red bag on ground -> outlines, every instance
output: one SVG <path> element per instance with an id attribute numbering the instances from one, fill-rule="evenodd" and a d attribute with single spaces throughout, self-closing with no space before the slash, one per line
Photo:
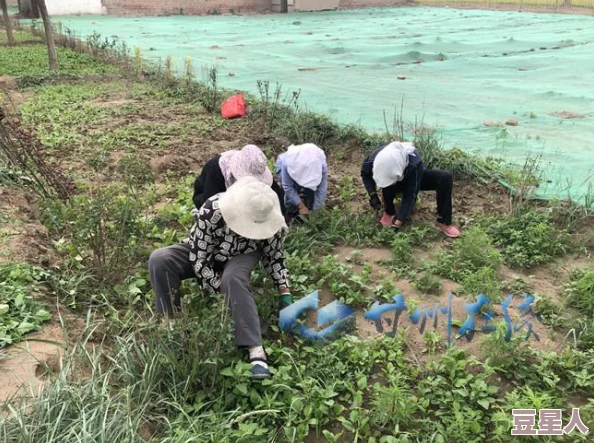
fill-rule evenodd
<path id="1" fill-rule="evenodd" d="M 230 97 L 221 105 L 221 110 L 223 118 L 230 119 L 244 116 L 245 114 L 246 106 L 245 99 L 243 94 L 237 94 Z"/>

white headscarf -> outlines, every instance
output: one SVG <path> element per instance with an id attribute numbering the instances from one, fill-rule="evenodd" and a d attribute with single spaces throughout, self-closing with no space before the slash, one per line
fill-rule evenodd
<path id="1" fill-rule="evenodd" d="M 285 155 L 285 160 L 287 167 L 287 171 L 290 177 L 302 187 L 315 191 L 321 182 L 323 177 L 323 168 L 326 163 L 326 157 L 324 151 L 311 142 L 303 145 L 291 145 L 288 149 Z"/>
<path id="2" fill-rule="evenodd" d="M 373 179 L 380 188 L 385 188 L 394 184 L 402 180 L 405 168 L 408 166 L 409 159 L 409 155 L 413 153 L 415 149 L 413 143 L 401 142 L 392 142 L 386 146 L 379 152 L 375 158 L 373 166 Z"/>

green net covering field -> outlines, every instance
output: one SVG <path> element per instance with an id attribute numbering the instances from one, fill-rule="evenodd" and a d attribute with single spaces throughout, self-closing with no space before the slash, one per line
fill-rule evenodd
<path id="1" fill-rule="evenodd" d="M 540 188 L 543 196 L 583 200 L 591 184 L 594 170 L 594 18 L 586 15 L 542 14 L 420 7 L 373 9 L 302 14 L 250 16 L 190 16 L 121 18 L 105 16 L 87 16 L 60 18 L 65 26 L 85 36 L 95 31 L 105 36 L 115 36 L 141 48 L 143 56 L 162 60 L 171 55 L 178 69 L 182 71 L 185 57 L 190 55 L 196 69 L 217 65 L 221 86 L 257 92 L 257 79 L 282 83 L 285 91 L 301 89 L 301 97 L 309 109 L 330 115 L 342 123 L 359 123 L 371 130 L 384 130 L 383 109 L 390 116 L 404 102 L 403 120 L 423 119 L 424 124 L 440 128 L 446 146 L 458 146 L 464 150 L 502 157 L 520 163 L 528 156 L 541 155 L 549 183 Z M 518 126 L 501 126 L 510 119 L 517 120 Z"/>

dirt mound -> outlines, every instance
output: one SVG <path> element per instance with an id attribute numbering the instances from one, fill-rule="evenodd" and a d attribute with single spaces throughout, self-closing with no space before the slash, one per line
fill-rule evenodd
<path id="1" fill-rule="evenodd" d="M 5 187 L 0 187 L 0 242 L 2 246 L 0 256 L 0 263 L 11 262 L 27 262 L 48 267 L 55 263 L 57 257 L 51 245 L 51 241 L 47 230 L 41 223 L 38 211 L 32 194 L 28 190 Z"/>

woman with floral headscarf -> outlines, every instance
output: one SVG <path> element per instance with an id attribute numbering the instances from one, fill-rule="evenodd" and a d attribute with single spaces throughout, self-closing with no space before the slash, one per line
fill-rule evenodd
<path id="1" fill-rule="evenodd" d="M 300 215 L 308 215 L 310 211 L 316 210 L 325 205 L 328 181 L 328 171 L 324 151 L 313 144 L 309 143 L 301 145 L 291 145 L 285 153 L 279 155 L 276 164 L 276 172 L 281 181 L 285 197 L 285 204 L 288 217 L 292 218 Z"/>
<path id="2" fill-rule="evenodd" d="M 201 173 L 195 181 L 194 186 L 193 202 L 198 211 L 207 199 L 221 192 L 225 192 L 234 182 L 245 176 L 251 176 L 268 185 L 275 191 L 278 196 L 283 215 L 285 214 L 284 197 L 283 190 L 274 180 L 271 172 L 267 165 L 267 159 L 261 149 L 254 145 L 246 145 L 240 150 L 233 150 L 227 151 L 210 159 L 203 168 Z"/>

